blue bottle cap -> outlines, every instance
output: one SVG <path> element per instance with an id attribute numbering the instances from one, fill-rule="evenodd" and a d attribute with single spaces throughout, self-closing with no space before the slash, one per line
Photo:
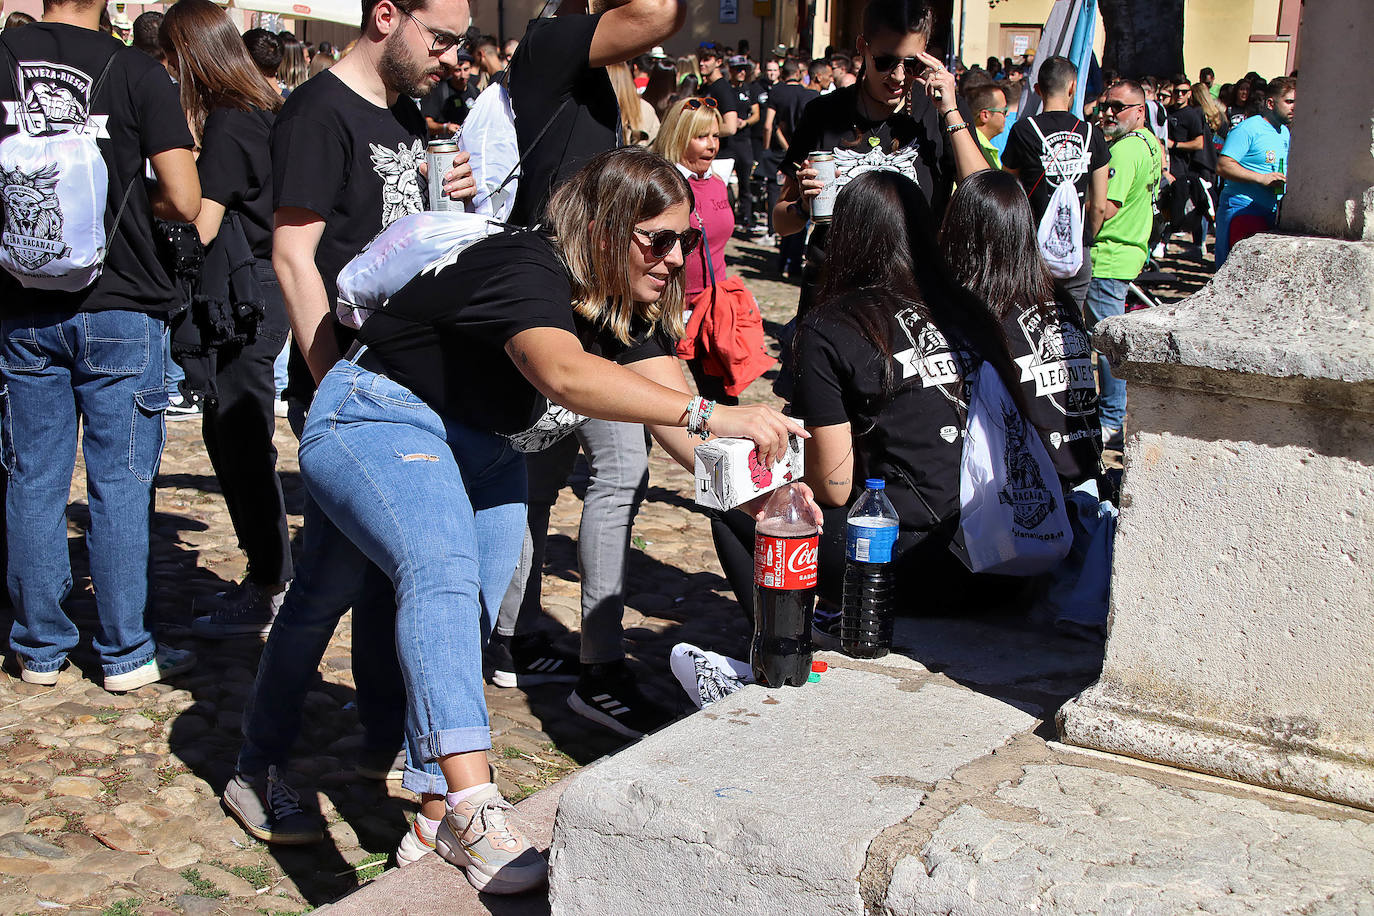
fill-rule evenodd
<path id="1" fill-rule="evenodd" d="M 865 480 L 865 485 L 868 489 L 881 490 L 885 488 L 885 481 L 881 478 L 869 478 Z"/>

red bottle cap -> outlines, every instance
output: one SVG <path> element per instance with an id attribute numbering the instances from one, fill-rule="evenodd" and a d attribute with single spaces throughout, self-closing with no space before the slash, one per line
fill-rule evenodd
<path id="1" fill-rule="evenodd" d="M 828 670 L 828 663 L 824 661 L 814 661 L 811 667 L 811 671 L 818 673 L 824 672 Z"/>

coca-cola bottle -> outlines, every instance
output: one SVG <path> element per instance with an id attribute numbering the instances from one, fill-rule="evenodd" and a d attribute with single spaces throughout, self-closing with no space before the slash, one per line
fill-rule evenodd
<path id="1" fill-rule="evenodd" d="M 756 526 L 755 555 L 754 635 L 751 645 L 751 665 L 756 681 L 770 687 L 805 684 L 811 671 L 812 651 L 810 632 L 817 573 L 818 533 L 807 509 L 807 501 L 794 483 L 775 491 L 765 505 L 765 516 Z"/>

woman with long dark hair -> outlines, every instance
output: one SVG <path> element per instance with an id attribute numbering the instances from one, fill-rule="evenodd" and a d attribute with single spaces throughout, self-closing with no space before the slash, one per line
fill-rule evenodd
<path id="1" fill-rule="evenodd" d="M 796 422 L 765 406 L 729 407 L 691 397 L 673 352 L 681 329 L 682 265 L 701 237 L 689 224 L 690 188 L 675 166 L 639 147 L 626 147 L 599 155 L 559 188 L 547 207 L 553 238 L 540 231 L 512 231 L 484 240 L 425 270 L 364 321 L 354 350 L 331 369 L 320 384 L 300 442 L 301 474 L 311 494 L 342 532 L 393 580 L 398 598 L 396 642 L 408 696 L 406 723 L 408 755 L 414 766 L 436 763 L 442 777 L 417 786 L 408 767 L 405 785 L 422 794 L 421 812 L 397 855 L 403 861 L 423 854 L 426 844 L 465 871 L 471 883 L 489 892 L 514 894 L 544 879 L 545 861 L 508 818 L 509 807 L 489 778 L 485 751 L 491 746 L 482 672 L 482 648 L 521 551 L 526 492 L 525 453 L 547 448 L 591 417 L 646 425 L 661 446 L 685 468 L 693 465 L 693 433 L 751 437 L 767 461 L 781 456 Z"/>
<path id="2" fill-rule="evenodd" d="M 882 478 L 900 521 L 894 560 L 897 593 L 915 613 L 937 613 L 998 604 L 1020 585 L 1001 577 L 972 574 L 955 552 L 960 504 L 961 433 L 966 419 L 965 377 L 984 360 L 993 366 L 1019 400 L 1018 374 L 998 327 L 983 304 L 950 277 L 938 248 L 934 217 L 916 183 L 892 170 L 860 173 L 839 192 L 829 230 L 829 251 L 813 307 L 801 318 L 793 345 L 795 380 L 792 412 L 806 423 L 805 480 L 812 488 L 825 520 L 819 555 L 817 638 L 823 646 L 836 620 L 845 563 L 845 515 L 870 476 Z M 713 528 L 722 565 L 747 614 L 751 608 L 753 524 L 743 513 L 724 513 Z"/>
<path id="3" fill-rule="evenodd" d="M 1090 341 L 1081 316 L 1070 300 L 1056 300 L 1052 279 L 1040 254 L 1031 208 L 1017 178 L 1005 172 L 987 171 L 973 175 L 959 185 L 949 204 L 940 233 L 941 251 L 954 279 L 977 297 L 1000 327 L 1017 367 L 1028 419 L 1036 427 L 1057 470 L 1066 491 L 1100 474 L 1102 442 Z"/>
<path id="4" fill-rule="evenodd" d="M 291 31 L 283 31 L 277 34 L 283 41 L 283 57 L 277 72 L 280 93 L 285 98 L 306 80 L 309 74 L 309 62 L 304 44 Z"/>
<path id="5" fill-rule="evenodd" d="M 248 556 L 245 580 L 220 595 L 196 600 L 193 632 L 204 638 L 224 638 L 268 632 L 293 571 L 284 500 L 276 466 L 273 363 L 287 336 L 288 320 L 271 261 L 272 214 L 269 133 L 283 99 L 256 67 L 226 12 L 208 0 L 180 0 L 166 11 L 159 39 L 179 84 L 182 103 L 201 153 L 198 163 L 203 199 L 194 227 L 212 254 L 216 246 L 243 246 L 253 258 L 251 273 L 263 298 L 262 319 L 238 340 L 214 348 L 211 398 L 206 399 L 202 430 L 207 451 L 220 483 L 240 546 Z"/>

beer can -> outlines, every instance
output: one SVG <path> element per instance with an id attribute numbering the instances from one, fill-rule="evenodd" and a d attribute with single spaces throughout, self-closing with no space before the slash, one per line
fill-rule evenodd
<path id="1" fill-rule="evenodd" d="M 457 138 L 429 140 L 427 149 L 429 211 L 458 211 L 463 209 L 462 204 L 449 198 L 443 191 L 443 176 L 451 168 L 453 159 L 459 149 Z"/>
<path id="2" fill-rule="evenodd" d="M 817 179 L 821 181 L 823 186 L 820 192 L 811 202 L 811 218 L 817 222 L 828 222 L 831 218 L 838 189 L 836 182 L 836 166 L 833 153 L 826 151 L 813 151 L 807 156 L 811 166 L 817 173 Z"/>

